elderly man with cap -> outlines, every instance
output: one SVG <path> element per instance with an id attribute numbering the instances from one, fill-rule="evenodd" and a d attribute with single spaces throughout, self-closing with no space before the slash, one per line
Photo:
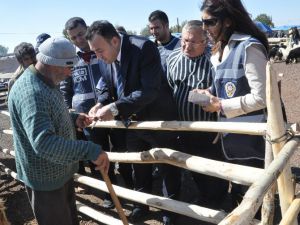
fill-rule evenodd
<path id="1" fill-rule="evenodd" d="M 75 225 L 79 224 L 76 211 L 73 175 L 78 169 L 78 160 L 92 160 L 95 164 L 97 169 L 108 172 L 109 162 L 107 155 L 99 145 L 87 141 L 75 140 L 75 126 L 83 128 L 91 123 L 93 119 L 84 114 L 69 114 L 64 102 L 63 98 L 57 86 L 64 79 L 70 76 L 73 65 L 77 62 L 77 58 L 75 49 L 71 43 L 65 38 L 50 38 L 40 45 L 36 66 L 31 65 L 24 73 L 24 76 L 17 80 L 11 91 L 8 105 L 11 116 L 11 120 L 14 136 L 14 144 L 16 155 L 16 163 L 18 178 L 23 181 L 35 216 L 39 225 L 51 225 L 55 224 L 66 225 Z"/>

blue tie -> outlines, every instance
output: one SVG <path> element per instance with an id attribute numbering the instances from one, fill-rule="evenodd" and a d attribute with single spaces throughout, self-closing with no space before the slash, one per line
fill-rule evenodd
<path id="1" fill-rule="evenodd" d="M 115 62 L 116 74 L 115 79 L 116 77 L 116 81 L 115 83 L 117 91 L 118 98 L 120 98 L 122 94 L 124 89 L 123 85 L 123 81 L 120 67 L 120 63 L 117 59 Z"/>

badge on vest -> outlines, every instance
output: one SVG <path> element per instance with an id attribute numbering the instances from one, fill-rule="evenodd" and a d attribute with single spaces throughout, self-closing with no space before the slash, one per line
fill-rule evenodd
<path id="1" fill-rule="evenodd" d="M 232 97 L 233 97 L 236 91 L 236 87 L 234 83 L 232 82 L 227 82 L 225 85 L 225 90 L 227 97 L 231 98 Z"/>

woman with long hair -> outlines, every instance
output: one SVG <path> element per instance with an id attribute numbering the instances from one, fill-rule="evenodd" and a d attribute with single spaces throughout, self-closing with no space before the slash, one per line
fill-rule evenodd
<path id="1" fill-rule="evenodd" d="M 240 0 L 204 0 L 201 7 L 202 15 L 203 29 L 207 31 L 210 38 L 213 44 L 211 61 L 213 65 L 214 75 L 214 79 L 213 86 L 207 90 L 197 90 L 198 92 L 210 95 L 210 104 L 202 108 L 210 112 L 220 112 L 220 121 L 229 121 L 262 122 L 265 120 L 265 110 L 266 106 L 265 99 L 266 69 L 268 46 L 268 42 L 265 34 L 260 31 L 253 22 Z M 264 165 L 264 139 L 260 136 L 255 136 L 235 134 L 222 134 L 223 151 L 225 156 L 230 162 L 262 168 Z"/>

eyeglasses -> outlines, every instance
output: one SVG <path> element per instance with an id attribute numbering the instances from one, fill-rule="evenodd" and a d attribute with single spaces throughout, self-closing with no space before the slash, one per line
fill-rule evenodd
<path id="1" fill-rule="evenodd" d="M 203 26 L 204 25 L 210 27 L 216 26 L 219 20 L 218 18 L 213 18 L 209 19 L 202 19 Z"/>
<path id="2" fill-rule="evenodd" d="M 208 39 L 204 39 L 198 42 L 193 42 L 186 40 L 182 39 L 182 45 L 189 45 L 193 47 L 197 47 L 197 46 L 206 44 L 207 40 Z"/>

